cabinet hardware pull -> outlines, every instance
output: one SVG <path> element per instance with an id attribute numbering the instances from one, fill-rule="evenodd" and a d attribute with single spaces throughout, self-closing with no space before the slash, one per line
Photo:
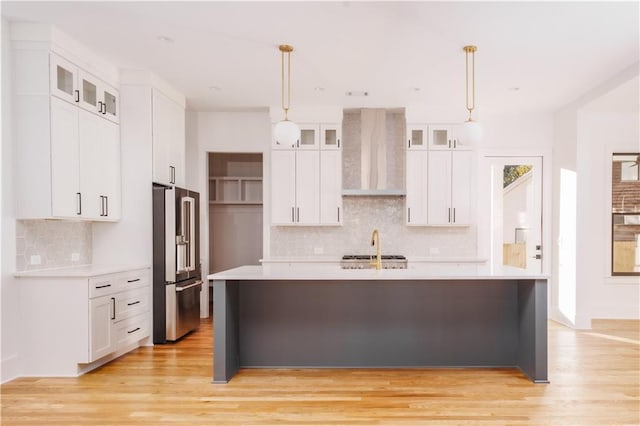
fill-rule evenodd
<path id="1" fill-rule="evenodd" d="M 79 90 L 75 90 L 74 93 L 75 91 L 75 102 L 80 102 L 80 95 Z"/>
<path id="2" fill-rule="evenodd" d="M 116 302 L 115 298 L 111 297 L 112 303 L 113 311 L 111 319 L 114 320 L 115 320 L 116 316 Z"/>
<path id="3" fill-rule="evenodd" d="M 140 303 L 140 301 L 134 301 L 136 302 L 132 302 L 127 304 L 128 306 L 132 306 Z"/>
<path id="4" fill-rule="evenodd" d="M 411 148 L 411 139 L 408 139 L 408 148 Z"/>
<path id="5" fill-rule="evenodd" d="M 337 147 L 340 148 L 340 139 L 337 139 Z"/>
<path id="6" fill-rule="evenodd" d="M 140 281 L 140 278 L 135 278 L 137 279 L 127 280 L 128 283 L 132 283 L 135 282 Z"/>
<path id="7" fill-rule="evenodd" d="M 105 216 L 108 216 L 109 215 L 108 204 L 108 196 L 103 197 L 105 198 Z"/>
<path id="8" fill-rule="evenodd" d="M 141 327 L 138 327 L 130 331 L 127 331 L 128 334 L 134 333 L 135 332 L 141 329 L 139 328 Z"/>
<path id="9" fill-rule="evenodd" d="M 300 211 L 299 207 L 296 208 L 297 212 L 297 221 L 299 224 L 300 220 Z"/>
<path id="10" fill-rule="evenodd" d="M 340 207 L 337 207 L 337 221 L 340 222 Z"/>
<path id="11" fill-rule="evenodd" d="M 98 101 L 98 107 L 99 111 L 97 112 L 102 113 L 102 107 L 103 103 L 100 101 Z"/>
<path id="12" fill-rule="evenodd" d="M 412 222 L 411 221 L 410 208 L 410 207 L 408 209 L 408 223 Z"/>
<path id="13" fill-rule="evenodd" d="M 451 223 L 451 208 L 448 208 L 448 222 Z"/>
<path id="14" fill-rule="evenodd" d="M 105 284 L 107 285 L 102 285 L 94 287 L 97 289 L 101 289 L 104 288 L 111 287 L 111 284 Z"/>
<path id="15" fill-rule="evenodd" d="M 457 209 L 453 208 L 453 223 L 457 222 L 456 221 L 456 210 Z"/>
<path id="16" fill-rule="evenodd" d="M 456 148 L 457 144 L 457 139 L 454 139 L 454 148 Z"/>
<path id="17" fill-rule="evenodd" d="M 82 209 L 81 194 L 80 192 L 76 192 L 77 196 L 78 206 L 77 215 L 81 215 L 82 213 Z"/>
<path id="18" fill-rule="evenodd" d="M 292 223 L 296 222 L 295 221 L 295 211 L 293 206 L 291 207 L 292 217 Z"/>
<path id="19" fill-rule="evenodd" d="M 104 196 L 101 195 L 100 198 L 100 216 L 103 217 L 104 215 Z"/>
<path id="20" fill-rule="evenodd" d="M 448 142 L 448 147 L 451 148 L 451 139 L 449 139 Z"/>

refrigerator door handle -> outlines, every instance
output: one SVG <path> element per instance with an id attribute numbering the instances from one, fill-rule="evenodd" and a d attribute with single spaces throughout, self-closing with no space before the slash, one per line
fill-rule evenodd
<path id="1" fill-rule="evenodd" d="M 176 223 L 175 192 L 175 188 L 169 188 L 165 190 L 165 257 L 165 281 L 172 283 L 176 281 L 176 238 Z"/>
<path id="2" fill-rule="evenodd" d="M 186 245 L 185 249 L 186 253 L 185 266 L 185 271 L 195 271 L 196 267 L 195 250 L 196 235 L 195 234 L 195 199 L 192 197 L 182 197 L 181 202 L 182 206 L 181 225 L 183 236 Z"/>

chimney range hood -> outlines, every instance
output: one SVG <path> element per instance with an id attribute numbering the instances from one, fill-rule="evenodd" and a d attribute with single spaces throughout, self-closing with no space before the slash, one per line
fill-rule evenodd
<path id="1" fill-rule="evenodd" d="M 404 109 L 366 109 L 345 110 L 343 120 L 343 196 L 404 196 L 406 193 L 404 185 L 404 161 L 405 157 L 403 141 L 406 124 Z"/>

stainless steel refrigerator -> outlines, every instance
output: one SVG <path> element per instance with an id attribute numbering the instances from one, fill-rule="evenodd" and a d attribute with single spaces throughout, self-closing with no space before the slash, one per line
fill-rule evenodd
<path id="1" fill-rule="evenodd" d="M 163 343 L 176 340 L 198 327 L 200 322 L 200 295 L 202 288 L 199 239 L 199 193 L 181 188 L 153 184 L 153 343 Z"/>

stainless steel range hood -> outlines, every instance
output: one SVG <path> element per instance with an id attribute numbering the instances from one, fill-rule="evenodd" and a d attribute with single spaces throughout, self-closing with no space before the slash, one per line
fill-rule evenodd
<path id="1" fill-rule="evenodd" d="M 402 196 L 406 193 L 404 185 L 404 147 L 403 142 L 406 123 L 403 109 L 360 109 L 356 110 L 345 110 L 343 121 L 343 196 Z"/>

